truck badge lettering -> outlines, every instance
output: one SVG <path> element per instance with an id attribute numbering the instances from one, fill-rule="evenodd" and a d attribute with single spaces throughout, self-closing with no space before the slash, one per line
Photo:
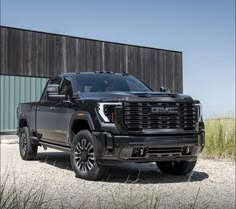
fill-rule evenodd
<path id="1" fill-rule="evenodd" d="M 178 112 L 178 108 L 176 107 L 151 107 L 151 111 L 152 113 L 156 113 L 169 114 L 167 113 L 171 114 L 174 114 Z"/>

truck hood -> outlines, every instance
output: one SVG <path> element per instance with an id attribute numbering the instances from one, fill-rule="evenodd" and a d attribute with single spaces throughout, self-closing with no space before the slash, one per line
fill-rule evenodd
<path id="1" fill-rule="evenodd" d="M 106 101 L 104 102 L 113 101 L 160 101 L 164 101 L 169 102 L 167 101 L 184 102 L 193 102 L 193 101 L 192 97 L 188 96 L 188 95 L 171 93 L 159 92 L 92 92 L 88 93 L 80 93 L 80 98 L 85 100 L 89 100 Z"/>

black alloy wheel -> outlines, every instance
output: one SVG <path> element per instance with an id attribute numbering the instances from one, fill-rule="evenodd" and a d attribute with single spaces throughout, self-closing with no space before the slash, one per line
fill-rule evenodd
<path id="1" fill-rule="evenodd" d="M 82 130 L 75 135 L 73 139 L 70 157 L 72 167 L 76 174 L 76 177 L 78 177 L 82 179 L 91 180 L 97 180 L 101 178 L 105 174 L 104 167 L 98 163 L 96 159 L 95 138 L 91 133 L 89 130 Z"/>
<path id="2" fill-rule="evenodd" d="M 30 136 L 30 132 L 28 127 L 23 127 L 20 132 L 19 137 L 19 146 L 20 154 L 23 160 L 34 160 L 36 158 L 37 154 L 38 146 L 33 144 L 31 144 Z"/>
<path id="3" fill-rule="evenodd" d="M 27 140 L 26 136 L 24 132 L 23 131 L 19 139 L 19 143 L 21 155 L 25 156 L 27 148 Z"/>
<path id="4" fill-rule="evenodd" d="M 84 137 L 80 142 L 79 140 L 76 146 L 74 151 L 75 161 L 77 166 L 80 171 L 85 173 L 92 169 L 94 167 L 95 161 L 95 156 L 94 149 L 92 143 L 87 140 Z"/>

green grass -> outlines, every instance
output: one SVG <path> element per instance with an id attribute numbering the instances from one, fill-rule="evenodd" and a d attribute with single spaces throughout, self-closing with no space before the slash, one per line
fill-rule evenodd
<path id="1" fill-rule="evenodd" d="M 228 158 L 235 159 L 236 149 L 235 137 L 236 133 L 235 128 L 236 123 L 236 119 L 234 118 L 216 118 L 214 119 L 209 119 L 205 121 L 205 147 L 203 153 L 200 155 L 204 158 L 218 158 L 216 159 L 224 158 Z"/>

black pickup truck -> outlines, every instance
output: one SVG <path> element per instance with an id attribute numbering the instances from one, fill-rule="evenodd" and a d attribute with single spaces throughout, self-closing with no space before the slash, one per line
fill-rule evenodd
<path id="1" fill-rule="evenodd" d="M 106 170 L 103 166 L 117 163 L 138 162 L 155 162 L 162 172 L 175 175 L 185 175 L 192 171 L 196 163 L 198 154 L 203 150 L 205 140 L 201 106 L 199 100 L 193 100 L 190 96 L 172 93 L 166 88 L 161 88 L 160 92 L 155 92 L 141 81 L 131 75 L 107 72 L 85 72 L 81 73 L 65 73 L 49 80 L 46 85 L 39 102 L 19 104 L 17 110 L 19 145 L 20 153 L 23 160 L 31 160 L 36 159 L 38 146 L 49 147 L 70 152 L 71 163 L 77 177 L 89 180 L 96 180 L 104 176 Z"/>

